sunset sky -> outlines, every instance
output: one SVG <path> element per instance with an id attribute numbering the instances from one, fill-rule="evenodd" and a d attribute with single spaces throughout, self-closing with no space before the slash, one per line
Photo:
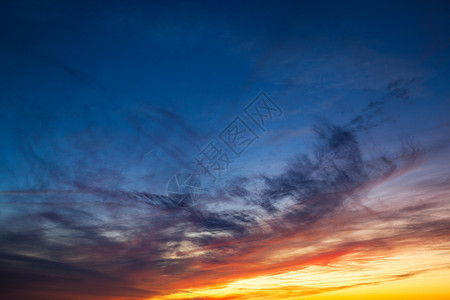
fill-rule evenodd
<path id="1" fill-rule="evenodd" d="M 134 1 L 2 0 L 0 8 L 0 300 L 220 300 L 231 299 L 372 300 L 377 299 L 450 300 L 450 1 Z"/>

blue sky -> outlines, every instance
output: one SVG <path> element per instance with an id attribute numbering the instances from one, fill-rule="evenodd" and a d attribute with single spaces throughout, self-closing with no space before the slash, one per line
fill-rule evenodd
<path id="1" fill-rule="evenodd" d="M 145 176 L 143 165 L 158 172 L 175 171 L 181 162 L 193 156 L 222 130 L 260 90 L 264 90 L 282 106 L 287 115 L 271 128 L 289 135 L 308 135 L 308 129 L 323 118 L 333 123 L 344 124 L 360 113 L 368 103 L 386 96 L 389 84 L 398 81 L 408 89 L 408 99 L 389 99 L 388 109 L 380 119 L 389 118 L 388 132 L 392 126 L 398 127 L 397 134 L 412 135 L 420 128 L 427 128 L 446 121 L 448 89 L 445 79 L 448 75 L 448 56 L 445 40 L 448 34 L 446 9 L 438 10 L 439 4 L 429 5 L 422 3 L 362 3 L 345 6 L 326 1 L 320 6 L 294 2 L 268 3 L 250 2 L 239 5 L 170 2 L 164 3 L 135 2 L 127 5 L 114 1 L 106 8 L 101 4 L 60 3 L 51 1 L 23 3 L 11 1 L 4 4 L 2 61 L 5 66 L 2 72 L 2 101 L 8 116 L 1 134 L 12 141 L 3 147 L 4 157 L 15 157 L 2 162 L 11 168 L 25 160 L 19 149 L 32 134 L 39 146 L 31 145 L 38 156 L 55 155 L 55 147 L 65 147 L 83 157 L 82 145 L 70 145 L 70 136 L 89 130 L 92 138 L 103 145 L 98 145 L 105 168 L 122 169 L 129 164 L 135 164 L 125 177 L 132 181 L 134 176 Z M 311 140 L 306 136 L 293 141 L 286 138 L 278 160 L 306 151 Z M 178 122 L 158 124 L 148 116 L 154 108 L 173 113 Z M 252 150 L 255 158 L 273 151 L 266 134 L 259 142 L 265 147 Z M 137 156 L 124 159 L 129 146 L 138 148 L 141 156 L 147 154 L 142 165 Z M 183 149 L 176 162 L 166 153 L 171 144 Z M 4 183 L 6 189 L 33 189 L 32 185 L 23 187 L 15 177 L 14 182 Z M 146 182 L 159 185 L 169 174 L 162 175 Z M 145 139 L 140 129 L 156 135 L 154 142 Z M 256 159 L 249 154 L 241 163 Z M 66 161 L 71 168 L 75 162 Z"/>
<path id="2" fill-rule="evenodd" d="M 165 195 L 167 182 L 177 172 L 191 168 L 193 160 L 211 140 L 221 146 L 218 134 L 237 116 L 242 116 L 260 137 L 239 157 L 234 156 L 229 168 L 215 183 L 207 182 L 210 194 L 202 203 L 211 210 L 209 198 L 230 197 L 239 208 L 247 205 L 226 192 L 234 189 L 236 181 L 249 182 L 263 178 L 270 179 L 259 187 L 275 199 L 293 167 L 296 156 L 322 157 L 334 139 L 358 140 L 358 151 L 351 147 L 363 160 L 374 161 L 386 157 L 400 169 L 407 168 L 410 157 L 402 150 L 410 144 L 424 152 L 428 181 L 442 176 L 441 166 L 446 165 L 449 130 L 450 96 L 450 9 L 446 1 L 357 1 L 353 2 L 251 1 L 242 2 L 174 1 L 89 1 L 22 1 L 3 1 L 0 5 L 0 141 L 0 202 L 5 206 L 0 216 L 3 222 L 19 215 L 33 215 L 34 209 L 72 217 L 73 212 L 45 207 L 46 203 L 82 200 L 93 204 L 88 214 L 101 216 L 102 222 L 112 217 L 101 208 L 95 208 L 96 202 L 125 197 L 130 201 L 139 193 Z M 244 109 L 263 90 L 283 109 L 283 115 L 268 122 L 265 131 L 255 127 L 244 113 Z M 378 170 L 363 176 L 370 183 L 387 175 Z M 38 203 L 35 208 L 22 211 L 19 201 Z M 267 199 L 257 203 L 270 213 L 272 208 Z M 132 205 L 122 213 L 131 217 L 137 208 Z M 2 251 L 25 253 L 12 246 Z M 358 173 L 345 164 L 352 176 Z"/>

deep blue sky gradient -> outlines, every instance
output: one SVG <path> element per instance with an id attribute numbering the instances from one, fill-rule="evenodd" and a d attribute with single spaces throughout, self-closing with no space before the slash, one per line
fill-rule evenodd
<path id="1" fill-rule="evenodd" d="M 259 142 L 259 146 L 236 164 L 258 164 L 257 157 L 262 158 L 275 150 L 279 155 L 276 161 L 308 150 L 310 128 L 323 117 L 333 123 L 344 124 L 360 113 L 368 103 L 386 96 L 388 85 L 400 79 L 408 90 L 408 99 L 390 99 L 381 119 L 388 119 L 389 125 L 378 129 L 386 134 L 413 135 L 419 130 L 445 123 L 448 112 L 449 41 L 448 8 L 444 2 L 423 3 L 356 2 L 345 5 L 332 1 L 315 5 L 297 2 L 266 3 L 262 2 L 248 2 L 237 5 L 203 2 L 112 2 L 105 6 L 102 2 L 8 1 L 2 3 L 1 93 L 2 109 L 2 189 L 34 189 L 38 187 L 57 188 L 62 182 L 56 184 L 51 178 L 31 178 L 27 171 L 29 155 L 51 160 L 62 169 L 75 168 L 80 159 L 89 165 L 91 159 L 99 161 L 87 168 L 107 168 L 124 176 L 117 185 L 141 181 L 139 188 L 144 189 L 146 184 L 152 184 L 155 189 L 211 140 L 231 121 L 260 90 L 264 90 L 282 106 L 286 114 Z M 175 119 L 159 123 L 148 116 L 154 114 L 167 119 L 163 112 L 170 112 Z M 176 159 L 166 153 L 176 146 L 182 151 L 175 151 Z M 159 178 L 143 179 L 150 173 L 157 173 Z M 270 143 L 271 134 L 280 140 L 275 145 Z M 151 133 L 153 140 L 146 139 L 143 131 Z M 92 158 L 85 150 L 99 152 Z M 27 147 L 33 148 L 33 154 L 24 152 Z"/>
<path id="2" fill-rule="evenodd" d="M 233 199 L 236 215 L 251 202 L 270 215 L 274 211 L 269 200 L 290 188 L 292 176 L 302 178 L 295 168 L 295 157 L 308 156 L 320 166 L 328 159 L 351 173 L 348 185 L 336 183 L 342 174 L 337 174 L 328 186 L 328 169 L 311 173 L 312 188 L 302 194 L 315 196 L 319 185 L 325 193 L 339 192 L 338 198 L 357 187 L 363 188 L 387 177 L 386 160 L 400 170 L 418 157 L 406 153 L 403 149 L 411 147 L 423 153 L 425 166 L 416 175 L 437 186 L 447 181 L 450 99 L 450 6 L 448 1 L 70 1 L 35 1 L 13 0 L 0 2 L 0 221 L 4 229 L 0 252 L 30 254 L 67 263 L 66 257 L 79 257 L 71 251 L 86 239 L 104 249 L 121 240 L 113 238 L 106 225 L 116 220 L 117 214 L 128 217 L 134 230 L 119 228 L 121 238 L 132 236 L 142 228 L 133 223 L 147 208 L 156 222 L 148 225 L 158 233 L 166 220 L 159 222 L 160 208 L 138 206 L 144 195 L 165 195 L 167 182 L 177 172 L 191 168 L 193 159 L 212 140 L 221 146 L 218 134 L 238 115 L 250 123 L 243 110 L 260 91 L 266 91 L 283 110 L 283 115 L 267 123 L 266 131 L 254 128 L 259 137 L 240 157 L 230 156 L 233 161 L 217 182 L 207 184 L 211 198 Z M 236 235 L 247 228 L 229 221 L 233 213 L 221 214 L 222 205 L 213 206 L 208 198 L 197 208 L 201 213 L 186 217 L 195 230 L 230 230 Z M 266 186 L 257 180 L 249 189 L 267 188 L 268 199 L 238 202 L 233 186 L 238 182 L 249 182 L 256 178 L 270 179 Z M 353 155 L 326 153 L 343 139 Z M 119 212 L 114 208 L 100 206 L 112 199 L 127 202 Z M 46 224 L 83 231 L 74 235 L 48 229 Z M 61 237 L 66 248 L 50 247 L 54 236 Z M 150 266 L 164 255 L 156 254 L 146 261 Z M 327 208 L 311 206 L 313 213 L 328 212 Z M 85 267 L 90 265 L 92 256 L 79 262 Z M 360 168 L 359 153 L 369 167 Z M 202 219 L 205 207 L 213 217 Z M 125 262 L 120 270 L 135 270 Z M 332 135 L 317 136 L 331 128 Z M 40 228 L 39 238 L 33 228 Z M 97 271 L 109 271 L 98 266 Z"/>

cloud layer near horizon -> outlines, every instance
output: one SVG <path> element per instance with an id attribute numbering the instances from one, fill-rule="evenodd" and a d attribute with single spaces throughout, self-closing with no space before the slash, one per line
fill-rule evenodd
<path id="1" fill-rule="evenodd" d="M 79 1 L 54 1 L 4 0 L 0 2 L 0 168 L 0 298 L 19 300 L 241 299 L 279 300 L 368 297 L 441 300 L 450 295 L 449 198 L 450 95 L 449 4 L 444 1 L 423 2 L 353 3 L 326 1 L 321 6 L 305 1 L 184 2 L 176 1 L 89 1 L 89 6 Z M 211 140 L 228 152 L 219 135 L 238 115 L 259 137 L 241 156 L 230 153 L 231 165 L 215 182 L 202 176 L 204 193 L 194 206 L 177 204 L 167 193 L 169 179 L 182 170 L 192 171 L 192 161 Z M 283 112 L 260 129 L 245 113 L 245 108 L 262 89 L 281 107 Z M 372 286 L 376 293 L 366 293 Z"/>
<path id="2" fill-rule="evenodd" d="M 186 209 L 163 204 L 169 199 L 149 193 L 77 187 L 69 192 L 37 190 L 26 193 L 18 191 L 2 194 L 3 214 L 1 232 L 2 289 L 11 300 L 31 296 L 35 299 L 57 299 L 63 295 L 67 299 L 120 299 L 161 297 L 166 294 L 193 288 L 221 285 L 246 278 L 289 272 L 316 265 L 326 265 L 335 263 L 350 255 L 357 261 L 370 260 L 374 256 L 419 244 L 432 248 L 448 247 L 445 239 L 449 234 L 449 222 L 444 195 L 448 195 L 448 189 L 441 187 L 438 195 L 424 199 L 404 202 L 399 198 L 394 206 L 372 207 L 364 200 L 372 189 L 413 169 L 423 161 L 424 150 L 406 145 L 396 153 L 377 157 L 362 154 L 355 134 L 340 127 L 328 125 L 318 129 L 314 156 L 298 156 L 290 162 L 282 173 L 274 176 L 241 177 L 230 180 L 229 185 L 214 194 L 202 198 L 198 205 Z M 394 275 L 402 278 L 401 274 L 386 274 L 387 278 Z"/>

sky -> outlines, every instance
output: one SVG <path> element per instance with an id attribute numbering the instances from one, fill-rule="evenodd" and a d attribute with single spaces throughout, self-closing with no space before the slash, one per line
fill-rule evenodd
<path id="1" fill-rule="evenodd" d="M 448 1 L 111 1 L 4 0 L 0 2 L 0 256 L 0 298 L 15 300 L 111 300 L 342 299 L 450 299 L 450 87 L 450 6 Z"/>

